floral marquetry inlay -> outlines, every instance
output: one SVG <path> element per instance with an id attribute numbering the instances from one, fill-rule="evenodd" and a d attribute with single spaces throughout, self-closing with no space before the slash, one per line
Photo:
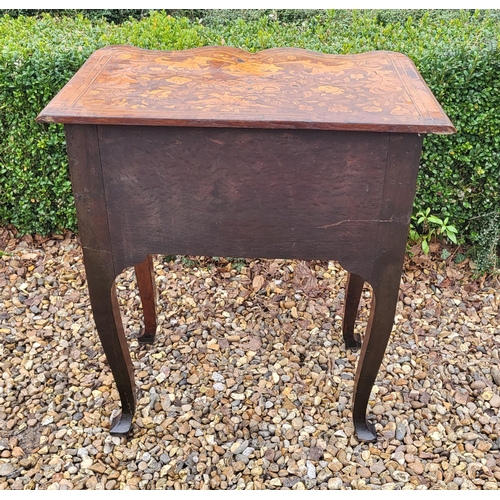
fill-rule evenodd
<path id="1" fill-rule="evenodd" d="M 124 46 L 111 46 L 96 51 L 39 116 L 37 120 L 49 122 L 226 127 L 279 128 L 305 128 L 335 130 L 364 130 L 425 133 L 453 133 L 454 128 L 411 61 L 402 54 L 382 51 L 353 55 L 330 55 L 292 48 L 269 49 L 255 54 L 231 47 L 206 47 L 181 51 L 153 51 Z"/>

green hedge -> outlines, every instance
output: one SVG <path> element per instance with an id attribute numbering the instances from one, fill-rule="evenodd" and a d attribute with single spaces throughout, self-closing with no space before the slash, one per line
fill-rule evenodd
<path id="1" fill-rule="evenodd" d="M 36 115 L 68 80 L 95 49 L 110 44 L 128 44 L 146 48 L 167 50 L 226 44 L 253 51 L 280 46 L 295 46 L 328 53 L 355 53 L 372 50 L 392 50 L 407 54 L 414 62 L 458 130 L 454 136 L 429 136 L 425 139 L 415 207 L 416 212 L 430 207 L 432 214 L 449 219 L 458 229 L 463 242 L 492 245 L 482 240 L 499 231 L 482 231 L 500 211 L 500 11 L 358 11 L 336 10 L 295 14 L 285 11 L 265 11 L 259 18 L 253 10 L 243 19 L 223 11 L 203 11 L 204 19 L 193 11 L 192 19 L 171 17 L 164 12 L 153 12 L 139 20 L 131 18 L 119 25 L 80 16 L 54 18 L 48 15 L 40 17 L 0 17 L 0 222 L 13 224 L 19 231 L 45 234 L 65 228 L 75 229 L 75 217 L 68 179 L 62 127 L 58 125 L 42 126 L 34 122 Z"/>
<path id="2" fill-rule="evenodd" d="M 61 17 L 73 17 L 82 16 L 91 20 L 104 20 L 112 23 L 119 24 L 129 20 L 131 18 L 139 20 L 149 15 L 150 9 L 0 9 L 0 16 L 6 14 L 13 18 L 21 16 L 42 18 L 46 14 Z"/>

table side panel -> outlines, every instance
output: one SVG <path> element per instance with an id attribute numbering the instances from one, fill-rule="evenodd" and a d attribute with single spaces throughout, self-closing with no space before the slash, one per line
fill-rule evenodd
<path id="1" fill-rule="evenodd" d="M 112 245 L 117 269 L 139 263 L 147 253 L 302 259 L 335 259 L 348 269 L 366 277 L 370 276 L 374 241 L 379 223 L 399 222 L 390 216 L 380 221 L 389 134 L 315 131 L 299 130 L 295 131 L 151 127 L 101 126 L 99 136 Z"/>

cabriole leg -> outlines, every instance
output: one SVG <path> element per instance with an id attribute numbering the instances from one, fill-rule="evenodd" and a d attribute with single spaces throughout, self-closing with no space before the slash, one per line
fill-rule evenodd
<path id="1" fill-rule="evenodd" d="M 343 336 L 346 348 L 351 348 L 356 349 L 360 347 L 361 343 L 359 335 L 354 335 L 354 326 L 357 315 L 360 299 L 364 283 L 364 280 L 359 276 L 355 274 L 349 273 L 346 286 L 343 325 Z"/>
<path id="2" fill-rule="evenodd" d="M 366 418 L 366 411 L 371 391 L 378 373 L 393 326 L 399 287 L 399 279 L 391 281 L 387 280 L 378 287 L 373 286 L 373 294 L 370 315 L 359 358 L 355 379 L 354 388 L 353 417 L 356 434 L 361 441 L 375 441 L 377 437 L 374 426 Z"/>
<path id="3" fill-rule="evenodd" d="M 142 304 L 144 319 L 144 327 L 138 339 L 140 343 L 153 343 L 157 328 L 156 303 L 156 290 L 152 257 L 149 253 L 145 260 L 141 263 L 135 266 L 135 269 L 140 296 Z"/>
<path id="4" fill-rule="evenodd" d="M 84 249 L 84 260 L 90 297 L 94 318 L 99 336 L 107 359 L 116 383 L 121 402 L 121 413 L 112 420 L 111 424 L 110 433 L 114 435 L 126 435 L 130 430 L 136 405 L 136 393 L 134 380 L 133 367 L 124 331 L 118 304 L 115 286 L 115 277 L 112 271 L 113 267 L 110 261 L 110 254 L 106 252 Z"/>

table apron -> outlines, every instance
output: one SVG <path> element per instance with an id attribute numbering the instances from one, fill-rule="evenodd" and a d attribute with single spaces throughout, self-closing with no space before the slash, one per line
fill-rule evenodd
<path id="1" fill-rule="evenodd" d="M 141 262 L 148 253 L 260 258 L 317 259 L 338 260 L 344 267 L 370 280 L 379 225 L 390 225 L 396 233 L 406 232 L 411 212 L 419 149 L 421 138 L 415 134 L 402 134 L 308 130 L 283 130 L 126 126 L 96 126 L 111 249 L 117 270 Z M 392 165 L 395 155 L 403 160 L 400 165 Z M 409 193 L 405 198 L 400 196 L 400 189 Z M 77 168 L 86 168 L 81 161 Z M 403 161 L 410 154 L 410 161 Z M 393 178 L 387 179 L 388 171 Z"/>

